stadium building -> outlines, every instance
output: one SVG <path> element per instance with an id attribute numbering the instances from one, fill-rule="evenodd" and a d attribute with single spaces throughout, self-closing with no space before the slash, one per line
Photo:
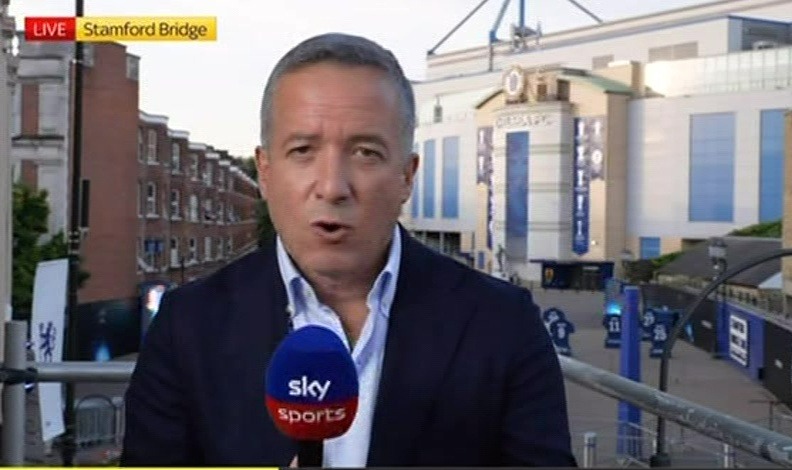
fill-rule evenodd
<path id="1" fill-rule="evenodd" d="M 423 157 L 413 195 L 403 211 L 403 224 L 427 243 L 493 275 L 559 287 L 598 288 L 602 279 L 619 270 L 621 260 L 656 257 L 754 223 L 781 219 L 784 205 L 784 114 L 792 105 L 792 22 L 792 1 L 737 0 L 717 2 L 545 35 L 513 35 L 510 40 L 483 47 L 428 56 L 426 80 L 414 84 L 418 108 L 415 150 Z"/>

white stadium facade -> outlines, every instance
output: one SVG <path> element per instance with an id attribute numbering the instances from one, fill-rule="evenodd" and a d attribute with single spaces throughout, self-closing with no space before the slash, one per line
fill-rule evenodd
<path id="1" fill-rule="evenodd" d="M 792 107 L 792 1 L 734 0 L 711 3 L 544 35 L 501 42 L 494 45 L 428 56 L 426 80 L 414 83 L 418 112 L 415 148 L 422 159 L 412 198 L 404 207 L 401 223 L 425 242 L 485 272 L 526 282 L 561 283 L 592 289 L 619 267 L 620 259 L 652 258 L 751 224 L 781 219 L 783 210 L 784 113 Z"/>

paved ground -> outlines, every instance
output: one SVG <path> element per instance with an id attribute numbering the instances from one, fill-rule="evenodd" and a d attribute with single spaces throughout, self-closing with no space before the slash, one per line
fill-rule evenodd
<path id="1" fill-rule="evenodd" d="M 697 403 L 757 424 L 767 420 L 769 412 L 766 401 L 772 399 L 772 395 L 759 385 L 748 378 L 728 362 L 711 358 L 709 354 L 694 347 L 683 341 L 677 341 L 674 350 L 674 357 L 670 363 L 669 392 Z M 602 325 L 603 294 L 581 293 L 538 290 L 534 292 L 535 300 L 543 310 L 552 307 L 562 308 L 577 329 L 570 339 L 574 358 L 615 373 L 619 373 L 619 350 L 604 348 L 605 329 Z M 618 413 L 617 401 L 567 381 L 567 393 L 574 447 L 578 456 L 582 456 L 583 434 L 595 431 L 598 435 L 598 462 L 602 465 L 614 465 Z M 668 423 L 667 437 L 675 442 L 683 441 L 686 445 L 674 445 L 671 449 L 675 457 L 674 466 L 718 466 L 721 448 L 719 444 L 690 430 L 684 430 L 672 423 Z M 644 343 L 641 366 L 642 382 L 656 387 L 660 361 L 649 357 L 649 343 Z M 655 417 L 644 413 L 642 417 L 645 429 L 643 450 L 646 457 L 651 456 Z M 768 464 L 739 451 L 737 460 L 739 464 L 749 466 L 768 466 Z"/>

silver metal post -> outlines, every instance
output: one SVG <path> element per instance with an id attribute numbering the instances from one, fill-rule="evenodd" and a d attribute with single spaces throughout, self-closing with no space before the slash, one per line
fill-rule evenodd
<path id="1" fill-rule="evenodd" d="M 24 464 L 25 439 L 25 383 L 11 385 L 5 384 L 3 390 L 2 411 L 3 415 L 2 438 L 2 450 L 3 464 L 7 466 L 20 466 Z M 12 321 L 5 324 L 5 331 L 4 364 L 6 368 L 24 370 L 27 366 L 26 350 L 25 346 L 27 335 L 27 321 Z"/>
<path id="2" fill-rule="evenodd" d="M 723 443 L 723 453 L 722 468 L 735 468 L 736 466 L 735 450 L 733 446 L 727 443 Z"/>
<path id="3" fill-rule="evenodd" d="M 583 468 L 592 468 L 596 467 L 596 460 L 597 434 L 593 432 L 588 432 L 584 434 L 583 465 L 582 463 Z"/>

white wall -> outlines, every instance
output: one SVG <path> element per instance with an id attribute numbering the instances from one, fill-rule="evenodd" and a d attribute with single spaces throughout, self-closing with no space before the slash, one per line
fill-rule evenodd
<path id="1" fill-rule="evenodd" d="M 731 230 L 757 223 L 759 215 L 760 130 L 760 116 L 762 110 L 792 107 L 792 93 L 788 90 L 732 94 L 716 94 L 685 98 L 658 98 L 633 101 L 630 105 L 628 156 L 628 236 L 699 238 L 721 235 Z M 734 221 L 730 223 L 688 222 L 690 116 L 695 113 L 735 112 L 735 186 Z"/>
<path id="2" fill-rule="evenodd" d="M 419 217 L 410 221 L 412 200 L 408 200 L 404 206 L 405 226 L 412 230 L 457 232 L 474 231 L 476 224 L 477 203 L 475 187 L 476 181 L 476 161 L 475 120 L 470 118 L 461 121 L 439 123 L 420 127 L 416 129 L 415 142 L 419 144 L 419 153 L 421 160 L 415 184 L 419 186 Z M 459 136 L 459 178 L 459 217 L 455 219 L 444 219 L 442 215 L 442 183 L 443 137 Z M 435 138 L 435 217 L 431 219 L 423 219 L 423 198 L 424 194 L 423 177 L 423 142 Z"/>

